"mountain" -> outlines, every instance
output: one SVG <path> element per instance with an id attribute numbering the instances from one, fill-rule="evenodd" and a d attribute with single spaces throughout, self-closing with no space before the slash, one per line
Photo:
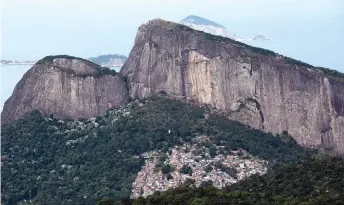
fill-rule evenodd
<path id="1" fill-rule="evenodd" d="M 108 55 L 101 55 L 97 57 L 94 57 L 88 58 L 88 60 L 99 65 L 106 67 L 122 67 L 125 62 L 127 58 L 126 56 L 114 54 L 110 54 Z"/>
<path id="2" fill-rule="evenodd" d="M 120 71 L 120 75 L 126 79 L 131 99 L 144 98 L 162 90 L 173 96 L 180 97 L 202 104 L 206 104 L 219 110 L 228 112 L 232 118 L 255 128 L 274 133 L 288 132 L 295 138 L 297 142 L 305 146 L 324 148 L 342 154 L 344 153 L 344 139 L 342 133 L 344 133 L 344 74 L 326 69 L 318 68 L 264 49 L 256 48 L 230 39 L 201 32 L 179 24 L 161 20 L 153 20 L 139 28 L 133 49 L 131 51 L 128 59 Z"/>
<path id="3" fill-rule="evenodd" d="M 206 104 L 219 110 L 227 112 L 231 118 L 255 128 L 274 133 L 288 132 L 302 145 L 309 147 L 317 147 L 326 149 L 340 154 L 344 153 L 344 106 L 343 74 L 327 69 L 314 67 L 296 60 L 282 56 L 270 51 L 249 46 L 233 40 L 197 31 L 185 26 L 161 20 L 152 20 L 147 24 L 140 27 L 132 50 L 128 59 L 118 75 L 86 60 L 57 56 L 47 57 L 36 63 L 17 85 L 11 97 L 5 103 L 2 114 L 2 124 L 20 118 L 25 112 L 37 109 L 46 114 L 52 114 L 62 118 L 71 118 L 90 117 L 103 114 L 109 108 L 124 104 L 130 99 L 141 99 L 163 90 L 170 95 L 187 99 L 202 104 Z"/>
<path id="4" fill-rule="evenodd" d="M 17 85 L 12 95 L 5 103 L 2 114 L 2 123 L 6 123 L 19 118 L 26 112 L 37 109 L 46 114 L 52 114 L 62 118 L 70 118 L 74 119 L 91 117 L 103 114 L 107 109 L 124 104 L 130 100 L 146 98 L 162 90 L 172 96 L 181 97 L 193 102 L 208 105 L 220 111 L 227 112 L 232 119 L 259 129 L 276 134 L 286 131 L 301 145 L 309 147 L 316 147 L 339 154 L 344 154 L 344 139 L 342 135 L 344 131 L 344 74 L 328 69 L 315 67 L 290 58 L 279 55 L 271 51 L 253 47 L 230 39 L 201 32 L 179 24 L 161 20 L 153 20 L 139 28 L 134 45 L 126 62 L 118 75 L 86 60 L 57 56 L 48 57 L 36 63 Z"/>
<path id="5" fill-rule="evenodd" d="M 192 15 L 190 15 L 179 22 L 179 23 L 187 26 L 196 30 L 198 30 L 206 32 L 214 35 L 218 35 L 230 38 L 235 40 L 239 40 L 242 38 L 237 37 L 236 34 L 226 29 L 227 28 L 223 26 L 214 22 L 198 16 Z"/>
<path id="6" fill-rule="evenodd" d="M 157 200 L 209 205 L 209 200 L 215 203 L 225 198 L 229 202 L 247 204 L 266 204 L 270 203 L 284 204 L 304 202 L 311 204 L 340 204 L 342 200 L 342 159 L 327 157 L 319 161 L 322 152 L 307 147 L 315 147 L 342 156 L 344 143 L 344 74 L 329 69 L 316 67 L 263 49 L 252 47 L 232 39 L 213 35 L 176 23 L 155 19 L 139 27 L 134 45 L 126 62 L 119 73 L 81 58 L 69 56 L 48 56 L 40 60 L 25 74 L 4 106 L 2 113 L 1 138 L 1 195 L 3 204 L 97 204 L 112 204 L 111 198 L 121 204 L 147 204 L 140 196 L 147 197 L 148 204 L 159 204 Z M 166 193 L 152 194 L 167 189 Z"/>
<path id="7" fill-rule="evenodd" d="M 103 114 L 108 109 L 127 102 L 127 92 L 125 82 L 118 76 L 116 72 L 107 68 L 103 68 L 98 65 L 86 60 L 69 56 L 48 56 L 37 62 L 23 77 L 16 86 L 10 98 L 5 102 L 1 116 L 2 124 L 10 122 L 21 117 L 27 112 L 34 110 L 39 110 L 46 114 L 51 114 L 62 119 L 69 118 L 75 119 L 82 118 L 87 118 Z"/>
<path id="8" fill-rule="evenodd" d="M 62 120 L 49 116 L 43 115 L 37 111 L 28 112 L 20 119 L 2 127 L 1 138 L 1 186 L 2 204 L 8 205 L 25 203 L 58 205 L 63 204 L 94 204 L 106 196 L 116 200 L 138 194 L 147 195 L 160 188 L 174 187 L 183 182 L 192 181 L 196 184 L 207 183 L 210 178 L 220 186 L 231 184 L 255 173 L 262 174 L 284 163 L 294 162 L 300 159 L 308 159 L 315 152 L 303 148 L 295 143 L 290 136 L 283 134 L 274 136 L 233 121 L 211 109 L 190 104 L 183 101 L 171 98 L 162 93 L 145 99 L 132 102 L 118 108 L 111 109 L 101 116 L 84 120 Z M 151 174 L 150 178 L 141 178 L 146 174 Z M 161 177 L 156 182 L 149 181 L 157 177 Z M 195 158 L 186 158 L 194 154 Z M 146 173 L 147 168 L 153 170 Z"/>
<path id="9" fill-rule="evenodd" d="M 193 29 L 201 31 L 215 35 L 217 35 L 233 39 L 233 40 L 242 41 L 252 41 L 250 40 L 257 41 L 263 40 L 265 41 L 270 39 L 262 35 L 258 35 L 251 39 L 246 39 L 239 37 L 234 33 L 230 31 L 225 27 L 224 26 L 204 18 L 198 16 L 192 15 L 190 15 L 179 22 L 179 23 L 187 26 Z"/>
<path id="10" fill-rule="evenodd" d="M 257 35 L 251 40 L 260 40 L 265 41 L 270 40 L 270 39 L 262 35 Z"/>
<path id="11" fill-rule="evenodd" d="M 181 23 L 189 23 L 194 25 L 207 26 L 213 26 L 211 27 L 226 29 L 224 26 L 209 20 L 195 15 L 191 15 L 187 17 L 182 20 Z"/>

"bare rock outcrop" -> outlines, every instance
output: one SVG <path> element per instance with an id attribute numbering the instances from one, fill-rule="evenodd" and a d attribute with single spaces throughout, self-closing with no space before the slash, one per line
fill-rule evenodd
<path id="1" fill-rule="evenodd" d="M 16 86 L 12 95 L 5 103 L 1 117 L 2 124 L 7 123 L 19 118 L 26 112 L 37 109 L 46 114 L 52 114 L 57 117 L 74 119 L 92 117 L 103 114 L 109 108 L 126 103 L 130 99 L 138 99 L 145 98 L 160 91 L 198 103 L 208 105 L 219 110 L 227 112 L 231 118 L 254 127 L 268 132 L 277 133 L 288 131 L 301 145 L 328 149 L 344 155 L 344 74 L 334 73 L 328 70 L 316 68 L 312 66 L 277 54 L 271 51 L 253 47 L 230 39 L 201 32 L 182 25 L 160 20 L 152 20 L 139 28 L 133 48 L 128 59 L 120 71 L 120 75 L 116 75 L 87 60 L 65 56 L 57 56 L 47 57 L 39 61 L 27 72 Z"/>
<path id="2" fill-rule="evenodd" d="M 286 130 L 301 144 L 305 146 L 326 148 L 342 154 L 344 153 L 344 78 L 327 74 L 322 70 L 301 62 L 281 56 L 273 52 L 249 46 L 229 39 L 200 32 L 178 24 L 161 20 L 152 20 L 139 28 L 133 48 L 127 60 L 120 73 L 126 80 L 129 90 L 129 94 L 132 99 L 145 98 L 159 91 L 164 91 L 171 95 L 180 97 L 225 111 L 234 119 L 251 126 L 268 132 L 279 133 Z"/>
<path id="3" fill-rule="evenodd" d="M 85 118 L 101 115 L 108 109 L 126 103 L 128 99 L 126 84 L 121 78 L 112 71 L 102 67 L 83 59 L 67 56 L 48 56 L 38 62 L 27 72 L 16 86 L 11 97 L 5 103 L 1 118 L 2 118 L 2 124 L 8 123 L 23 116 L 27 112 L 34 110 L 38 110 L 45 114 L 52 114 L 59 118 L 68 118 L 72 119 Z"/>

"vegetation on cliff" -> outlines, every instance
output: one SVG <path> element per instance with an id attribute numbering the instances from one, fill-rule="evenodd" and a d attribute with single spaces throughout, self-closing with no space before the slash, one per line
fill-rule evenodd
<path id="1" fill-rule="evenodd" d="M 252 52 L 264 55 L 269 56 L 275 57 L 279 55 L 273 51 L 257 47 L 251 46 L 247 44 L 228 38 L 222 36 L 210 34 L 202 31 L 195 30 L 187 26 L 180 24 L 176 24 L 175 28 L 179 30 L 184 31 L 195 33 L 199 33 L 203 35 L 205 39 L 222 43 L 229 43 L 241 46 L 251 51 Z M 316 69 L 321 71 L 325 74 L 340 80 L 344 80 L 344 73 L 342 73 L 336 70 L 334 70 L 327 68 L 321 67 L 317 67 L 301 61 L 289 57 L 283 56 L 285 63 L 292 65 L 300 66 L 306 68 Z"/>
<path id="2" fill-rule="evenodd" d="M 168 205 L 217 204 L 241 204 L 249 205 L 258 204 L 256 205 L 293 204 L 311 205 L 320 204 L 344 204 L 344 161 L 342 158 L 320 157 L 305 161 L 301 161 L 281 166 L 275 170 L 271 170 L 268 174 L 262 176 L 256 175 L 251 177 L 244 181 L 239 182 L 222 190 L 209 186 L 197 188 L 193 186 L 183 186 L 163 192 L 158 192 L 146 198 L 139 198 L 135 200 L 124 199 L 116 203 L 117 204 L 138 205 L 157 205 L 164 204 Z M 107 204 L 114 204 L 113 200 L 107 198 Z"/>
<path id="3" fill-rule="evenodd" d="M 62 69 L 66 72 L 68 72 L 76 76 L 85 78 L 88 77 L 97 77 L 95 78 L 101 77 L 106 75 L 110 75 L 115 76 L 119 74 L 116 71 L 106 67 L 103 67 L 91 61 L 81 58 L 73 56 L 65 55 L 55 55 L 51 56 L 47 56 L 38 61 L 36 64 L 49 64 L 53 63 L 53 60 L 56 59 L 78 60 L 79 60 L 88 65 L 91 66 L 97 70 L 98 71 L 94 74 L 76 74 L 71 70 Z"/>
<path id="4" fill-rule="evenodd" d="M 104 116 L 93 119 L 78 121 L 65 121 L 57 120 L 52 116 L 46 117 L 37 111 L 28 114 L 23 118 L 3 127 L 1 135 L 2 139 L 2 204 L 16 204 L 25 200 L 37 204 L 94 204 L 105 196 L 117 200 L 130 195 L 132 183 L 144 162 L 142 153 L 154 150 L 168 151 L 172 146 L 190 142 L 193 137 L 203 134 L 209 136 L 213 143 L 224 147 L 219 152 L 227 152 L 238 149 L 245 149 L 251 154 L 267 160 L 272 168 L 283 163 L 309 158 L 314 152 L 304 149 L 295 143 L 286 133 L 278 136 L 252 129 L 237 122 L 231 121 L 224 116 L 214 113 L 210 113 L 203 107 L 193 106 L 181 101 L 162 96 L 156 96 L 147 100 L 132 103 L 124 107 L 109 111 Z"/>
<path id="5" fill-rule="evenodd" d="M 77 75 L 84 78 L 89 77 L 93 77 L 97 78 L 102 77 L 108 75 L 113 76 L 117 76 L 118 74 L 119 73 L 115 70 L 105 67 L 99 67 L 98 70 L 99 71 L 95 74 L 91 74 Z"/>
<path id="6" fill-rule="evenodd" d="M 78 57 L 67 55 L 49 55 L 51 56 L 46 56 L 38 61 L 37 64 L 52 63 L 54 59 L 61 59 L 76 60 L 80 60 L 88 63 L 93 65 L 97 67 L 98 67 L 100 66 L 88 60 Z"/>

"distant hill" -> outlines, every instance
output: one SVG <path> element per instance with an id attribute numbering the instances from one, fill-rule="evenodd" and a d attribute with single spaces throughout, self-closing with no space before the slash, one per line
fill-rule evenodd
<path id="1" fill-rule="evenodd" d="M 0 65 L 32 65 L 36 63 L 36 61 L 31 61 L 33 60 L 27 61 L 22 61 L 6 60 L 1 60 L 0 63 Z"/>
<path id="2" fill-rule="evenodd" d="M 93 62 L 102 66 L 109 67 L 122 67 L 125 62 L 127 58 L 126 56 L 114 54 L 110 54 L 106 55 L 101 55 L 97 57 L 92 57 L 87 59 Z"/>
<path id="3" fill-rule="evenodd" d="M 111 200 L 116 201 L 126 198 L 123 204 L 130 201 L 129 197 L 137 198 L 132 204 L 301 204 L 343 204 L 343 159 L 320 157 L 322 152 L 344 156 L 344 74 L 334 70 L 316 67 L 265 49 L 254 47 L 232 39 L 195 30 L 187 26 L 155 18 L 140 27 L 130 54 L 118 73 L 113 69 L 100 66 L 109 62 L 106 56 L 88 60 L 66 55 L 48 56 L 37 62 L 22 78 L 5 104 L 1 116 L 1 169 L 2 179 L 1 200 L 4 205 L 25 204 L 47 204 L 51 205 L 70 204 L 94 204 L 106 197 L 99 205 L 112 204 Z M 191 183 L 195 187 L 182 187 L 159 194 L 153 193 Z M 199 23 L 205 23 L 200 19 L 193 19 Z M 314 150 L 306 148 L 318 148 L 321 152 Z"/>
<path id="4" fill-rule="evenodd" d="M 217 35 L 233 39 L 233 40 L 242 41 L 257 41 L 268 40 L 270 39 L 262 35 L 258 35 L 253 38 L 248 38 L 246 39 L 238 36 L 233 32 L 229 30 L 224 26 L 210 20 L 194 15 L 190 15 L 185 18 L 179 22 L 179 23 L 187 26 L 194 29 L 215 35 Z"/>
<path id="5" fill-rule="evenodd" d="M 256 35 L 252 40 L 262 40 L 263 41 L 270 40 L 270 39 L 264 36 L 260 35 Z"/>
<path id="6" fill-rule="evenodd" d="M 192 15 L 190 15 L 179 22 L 179 23 L 187 26 L 192 28 L 196 30 L 198 30 L 215 35 L 219 35 L 225 37 L 231 38 L 232 39 L 237 40 L 241 39 L 240 37 L 236 36 L 236 34 L 230 31 L 225 27 L 224 26 L 204 18 L 198 16 Z"/>
<path id="7" fill-rule="evenodd" d="M 182 20 L 182 22 L 189 22 L 196 25 L 204 25 L 211 26 L 219 28 L 226 29 L 226 27 L 224 27 L 224 26 L 217 23 L 209 20 L 202 17 L 197 16 L 193 15 L 191 15 L 187 17 Z"/>
<path id="8" fill-rule="evenodd" d="M 122 67 L 125 62 L 127 58 L 126 56 L 122 55 L 113 54 L 109 54 L 107 55 L 102 55 L 95 57 L 88 58 L 88 60 L 99 65 L 106 67 Z M 25 61 L 7 60 L 6 60 L 1 60 L 0 63 L 2 65 L 33 65 L 37 62 L 36 61 L 32 60 Z"/>

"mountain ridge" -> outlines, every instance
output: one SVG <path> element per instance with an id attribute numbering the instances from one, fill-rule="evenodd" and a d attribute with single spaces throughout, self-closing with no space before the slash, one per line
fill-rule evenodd
<path id="1" fill-rule="evenodd" d="M 163 27 L 166 26 L 165 28 L 168 29 L 173 30 L 173 28 L 182 30 L 183 31 L 189 31 L 199 35 L 204 35 L 207 40 L 211 40 L 216 41 L 222 43 L 229 43 L 246 48 L 254 52 L 265 55 L 269 55 L 285 60 L 286 63 L 290 63 L 292 65 L 302 66 L 306 68 L 312 68 L 324 72 L 327 76 L 332 77 L 338 78 L 339 80 L 344 79 L 344 73 L 339 71 L 328 68 L 318 66 L 314 66 L 305 62 L 286 56 L 277 53 L 271 50 L 259 47 L 253 46 L 237 40 L 222 36 L 216 35 L 192 28 L 183 24 L 181 24 L 161 19 L 157 18 L 149 21 L 145 24 L 141 25 L 142 26 L 148 25 L 147 26 L 156 24 Z"/>
<path id="2" fill-rule="evenodd" d="M 341 133 L 344 111 L 342 107 L 344 96 L 342 92 L 343 74 L 336 72 L 331 75 L 326 72 L 308 64 L 276 54 L 275 52 L 264 49 L 253 47 L 231 39 L 213 35 L 192 29 L 186 26 L 162 20 L 156 19 L 141 26 L 138 30 L 134 46 L 128 59 L 118 75 L 105 72 L 100 75 L 102 82 L 112 84 L 102 88 L 100 96 L 94 92 L 98 83 L 92 84 L 81 94 L 71 98 L 71 89 L 80 89 L 69 83 L 60 83 L 60 79 L 53 75 L 57 67 L 37 63 L 24 77 L 18 84 L 14 93 L 5 105 L 2 114 L 2 123 L 20 118 L 24 113 L 37 108 L 44 113 L 76 119 L 80 117 L 91 117 L 100 115 L 113 106 L 122 105 L 130 100 L 145 98 L 157 92 L 163 91 L 175 97 L 179 97 L 202 104 L 208 105 L 224 112 L 228 112 L 233 119 L 259 129 L 279 133 L 286 130 L 297 139 L 300 144 L 307 146 L 324 148 L 338 152 L 344 151 L 344 141 L 340 136 L 334 137 Z M 67 94 L 65 99 L 74 100 L 72 106 L 60 106 L 60 96 L 41 87 L 37 88 L 31 87 L 31 90 L 47 90 L 46 94 L 24 96 L 26 90 L 18 91 L 24 86 L 29 86 L 27 83 L 43 77 L 42 82 L 51 79 L 52 85 L 61 88 L 59 92 Z M 64 79 L 68 82 L 74 82 L 76 76 L 80 86 L 86 86 L 86 82 L 98 79 L 94 76 L 82 73 L 78 76 L 70 72 Z M 69 69 L 84 69 L 85 64 L 75 63 L 76 59 L 66 57 L 58 61 Z M 97 107 L 90 112 L 86 105 L 90 99 L 94 107 L 102 105 L 101 109 Z M 27 76 L 35 76 L 35 69 L 43 72 L 33 79 Z M 113 82 L 108 82 L 110 76 L 117 79 Z M 316 98 L 316 104 L 306 104 Z M 316 113 L 323 117 L 318 120 Z M 113 99 L 107 95 L 118 96 Z M 272 111 L 271 104 L 275 106 Z M 316 109 L 314 113 L 309 112 Z"/>
<path id="3" fill-rule="evenodd" d="M 180 21 L 179 24 L 182 24 L 187 26 L 196 30 L 198 30 L 215 35 L 217 35 L 233 39 L 239 41 L 243 42 L 252 41 L 262 41 L 262 40 L 266 41 L 270 40 L 270 39 L 262 35 L 256 35 L 255 37 L 251 38 L 243 38 L 238 36 L 233 32 L 228 30 L 226 27 L 215 22 L 196 15 L 190 15 Z"/>
<path id="4" fill-rule="evenodd" d="M 241 38 L 236 35 L 236 34 L 228 30 L 227 29 L 227 28 L 219 24 L 212 21 L 198 16 L 192 15 L 190 15 L 179 22 L 179 24 L 182 24 L 196 30 L 198 30 L 212 34 L 230 38 L 236 40 L 241 40 Z"/>
<path id="5" fill-rule="evenodd" d="M 134 46 L 120 73 L 112 72 L 84 59 L 70 56 L 49 56 L 34 65 L 17 85 L 13 94 L 5 104 L 1 117 L 10 123 L 1 125 L 2 175 L 2 202 L 8 205 L 32 202 L 36 204 L 94 204 L 105 196 L 117 200 L 126 197 L 126 201 L 145 205 L 145 200 L 171 200 L 170 196 L 177 196 L 184 203 L 207 203 L 213 196 L 215 201 L 226 197 L 234 203 L 249 200 L 257 201 L 266 199 L 281 202 L 298 200 L 304 202 L 315 202 L 310 196 L 318 193 L 317 188 L 321 184 L 321 195 L 316 198 L 317 202 L 330 202 L 341 199 L 342 181 L 340 177 L 340 167 L 334 167 L 333 159 L 318 163 L 301 162 L 312 167 L 312 173 L 307 172 L 309 167 L 295 163 L 291 165 L 288 172 L 279 171 L 276 178 L 271 170 L 298 160 L 308 160 L 319 152 L 308 147 L 321 149 L 342 156 L 344 140 L 341 136 L 344 125 L 344 108 L 343 77 L 337 73 L 331 74 L 299 61 L 279 55 L 271 51 L 250 46 L 234 40 L 201 32 L 176 23 L 160 20 L 152 20 L 138 29 Z M 208 186 L 222 187 L 252 175 L 254 184 L 239 181 L 240 187 L 235 191 L 219 190 Z M 128 197 L 146 196 L 183 183 L 196 185 L 200 188 L 184 187 L 132 201 Z M 196 193 L 198 197 L 208 193 L 207 197 L 197 198 L 191 194 L 192 199 L 179 197 L 180 189 L 186 194 Z M 310 193 L 307 198 L 297 197 L 299 193 Z M 330 182 L 322 173 L 329 173 L 332 177 Z M 310 189 L 308 181 L 317 186 Z M 325 191 L 329 187 L 335 195 Z"/>
<path id="6" fill-rule="evenodd" d="M 186 17 L 180 22 L 187 21 L 189 21 L 194 24 L 203 25 L 210 25 L 212 26 L 221 28 L 226 29 L 226 27 L 224 27 L 224 26 L 212 21 L 199 16 L 194 15 L 190 15 Z"/>
<path id="7" fill-rule="evenodd" d="M 303 62 L 279 55 L 269 50 L 253 47 L 231 39 L 213 35 L 192 29 L 186 26 L 159 19 L 155 19 L 140 27 L 132 50 L 119 75 L 126 78 L 131 99 L 143 98 L 162 90 L 174 96 L 181 97 L 203 104 L 207 104 L 218 109 L 232 114 L 232 118 L 250 126 L 270 132 L 277 133 L 287 130 L 299 143 L 308 146 L 322 147 L 340 153 L 344 152 L 344 140 L 341 135 L 344 131 L 344 108 L 340 105 L 344 104 L 343 81 L 342 74 L 337 72 L 333 75 Z M 309 104 L 312 100 L 316 104 Z"/>

